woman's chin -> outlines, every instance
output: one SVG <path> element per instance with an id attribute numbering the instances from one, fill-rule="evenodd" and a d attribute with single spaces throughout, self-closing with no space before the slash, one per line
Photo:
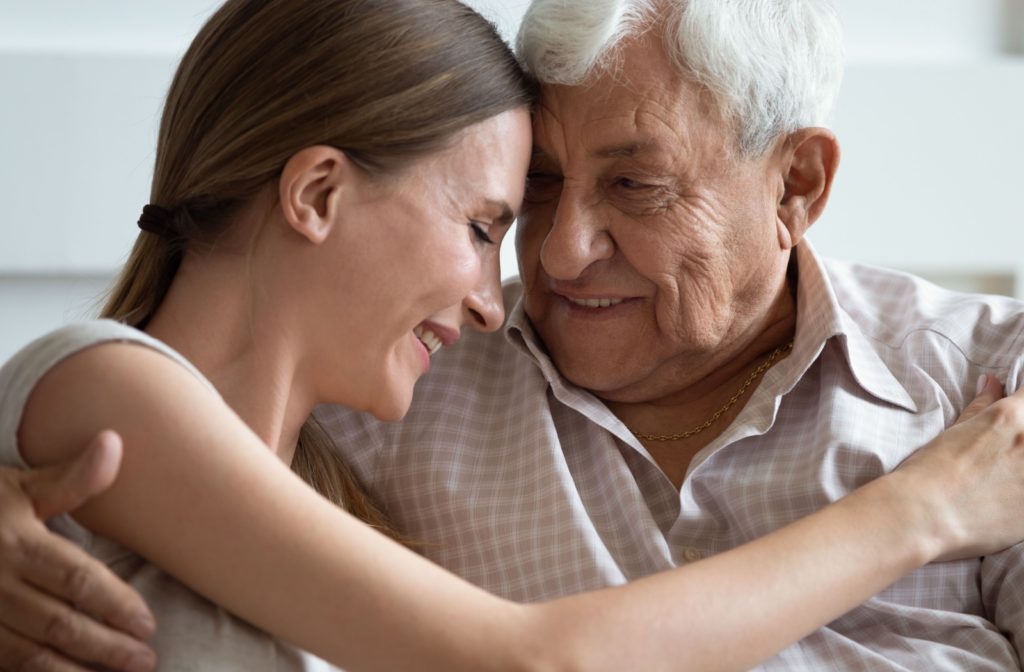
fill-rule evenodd
<path id="1" fill-rule="evenodd" d="M 368 409 L 371 414 L 380 421 L 387 422 L 395 422 L 403 419 L 410 407 L 412 399 L 412 391 L 410 390 L 408 394 L 396 395 L 389 399 L 382 400 Z"/>

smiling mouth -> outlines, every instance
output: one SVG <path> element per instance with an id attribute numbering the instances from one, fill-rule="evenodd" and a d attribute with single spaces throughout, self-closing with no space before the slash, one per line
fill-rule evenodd
<path id="1" fill-rule="evenodd" d="M 443 345 L 441 338 L 428 328 L 422 325 L 418 325 L 414 330 L 414 334 L 426 348 L 429 354 L 433 355 L 440 350 Z"/>
<path id="2" fill-rule="evenodd" d="M 624 302 L 626 299 L 609 299 L 605 298 L 601 299 L 579 299 L 568 297 L 563 297 L 568 301 L 573 304 L 578 306 L 592 308 L 606 308 L 618 305 Z"/>

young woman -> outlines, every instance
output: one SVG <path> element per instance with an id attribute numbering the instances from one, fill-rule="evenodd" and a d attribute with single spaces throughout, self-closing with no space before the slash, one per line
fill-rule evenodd
<path id="1" fill-rule="evenodd" d="M 101 320 L 60 329 L 27 347 L 0 371 L 0 457 L 11 466 L 45 466 L 71 458 L 102 428 L 114 428 L 125 444 L 120 474 L 109 489 L 53 526 L 110 567 L 148 600 L 159 624 L 153 643 L 163 670 L 316 669 L 330 663 L 352 670 L 569 670 L 746 669 L 927 561 L 999 549 L 1024 535 L 1018 512 L 997 504 L 1024 489 L 1022 459 L 1011 450 L 1019 431 L 1006 422 L 1008 403 L 950 431 L 905 467 L 813 516 L 737 550 L 626 586 L 535 605 L 510 604 L 465 583 L 386 537 L 386 519 L 364 498 L 308 417 L 316 404 L 344 404 L 388 419 L 401 418 L 433 352 L 458 340 L 461 327 L 495 330 L 502 321 L 497 270 L 498 245 L 521 202 L 530 150 L 531 85 L 489 23 L 453 0 L 229 0 L 199 33 L 178 69 L 162 119 L 151 200 L 139 222 L 143 230 Z M 10 643 L 47 637 L 69 647 L 75 633 L 61 630 L 55 603 L 18 583 L 6 590 L 2 621 Z M 149 669 L 154 661 L 140 648 L 132 660 L 94 653 L 109 668 Z"/>

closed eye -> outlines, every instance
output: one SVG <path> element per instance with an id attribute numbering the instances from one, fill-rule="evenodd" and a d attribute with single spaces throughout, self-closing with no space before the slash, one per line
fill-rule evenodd
<path id="1" fill-rule="evenodd" d="M 625 177 L 617 177 L 614 182 L 617 186 L 621 187 L 627 190 L 638 190 L 651 187 L 650 185 Z"/>
<path id="2" fill-rule="evenodd" d="M 483 224 L 475 221 L 470 221 L 469 224 L 477 240 L 485 244 L 493 245 L 494 241 L 488 233 Z"/>

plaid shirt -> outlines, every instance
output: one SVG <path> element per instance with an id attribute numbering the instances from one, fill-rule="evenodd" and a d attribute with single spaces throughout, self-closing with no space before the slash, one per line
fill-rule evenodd
<path id="1" fill-rule="evenodd" d="M 536 601 L 621 583 L 727 550 L 803 517 L 897 466 L 910 453 L 949 426 L 972 397 L 980 373 L 997 374 L 1011 391 L 1020 384 L 1024 365 L 1024 304 L 1008 298 L 950 293 L 906 274 L 820 259 L 807 243 L 798 246 L 797 328 L 792 355 L 767 371 L 739 417 L 692 461 L 681 490 L 674 487 L 631 433 L 596 397 L 562 379 L 524 315 L 518 283 L 506 286 L 506 304 L 513 307 L 503 337 L 467 333 L 459 345 L 435 356 L 430 374 L 419 383 L 412 409 L 402 423 L 384 424 L 339 408 L 323 407 L 317 413 L 365 485 L 387 508 L 401 529 L 423 544 L 425 556 L 487 590 L 517 601 Z M 765 663 L 761 670 L 1019 670 L 1018 648 L 1024 641 L 1024 564 L 1019 546 L 992 557 L 927 565 Z"/>

